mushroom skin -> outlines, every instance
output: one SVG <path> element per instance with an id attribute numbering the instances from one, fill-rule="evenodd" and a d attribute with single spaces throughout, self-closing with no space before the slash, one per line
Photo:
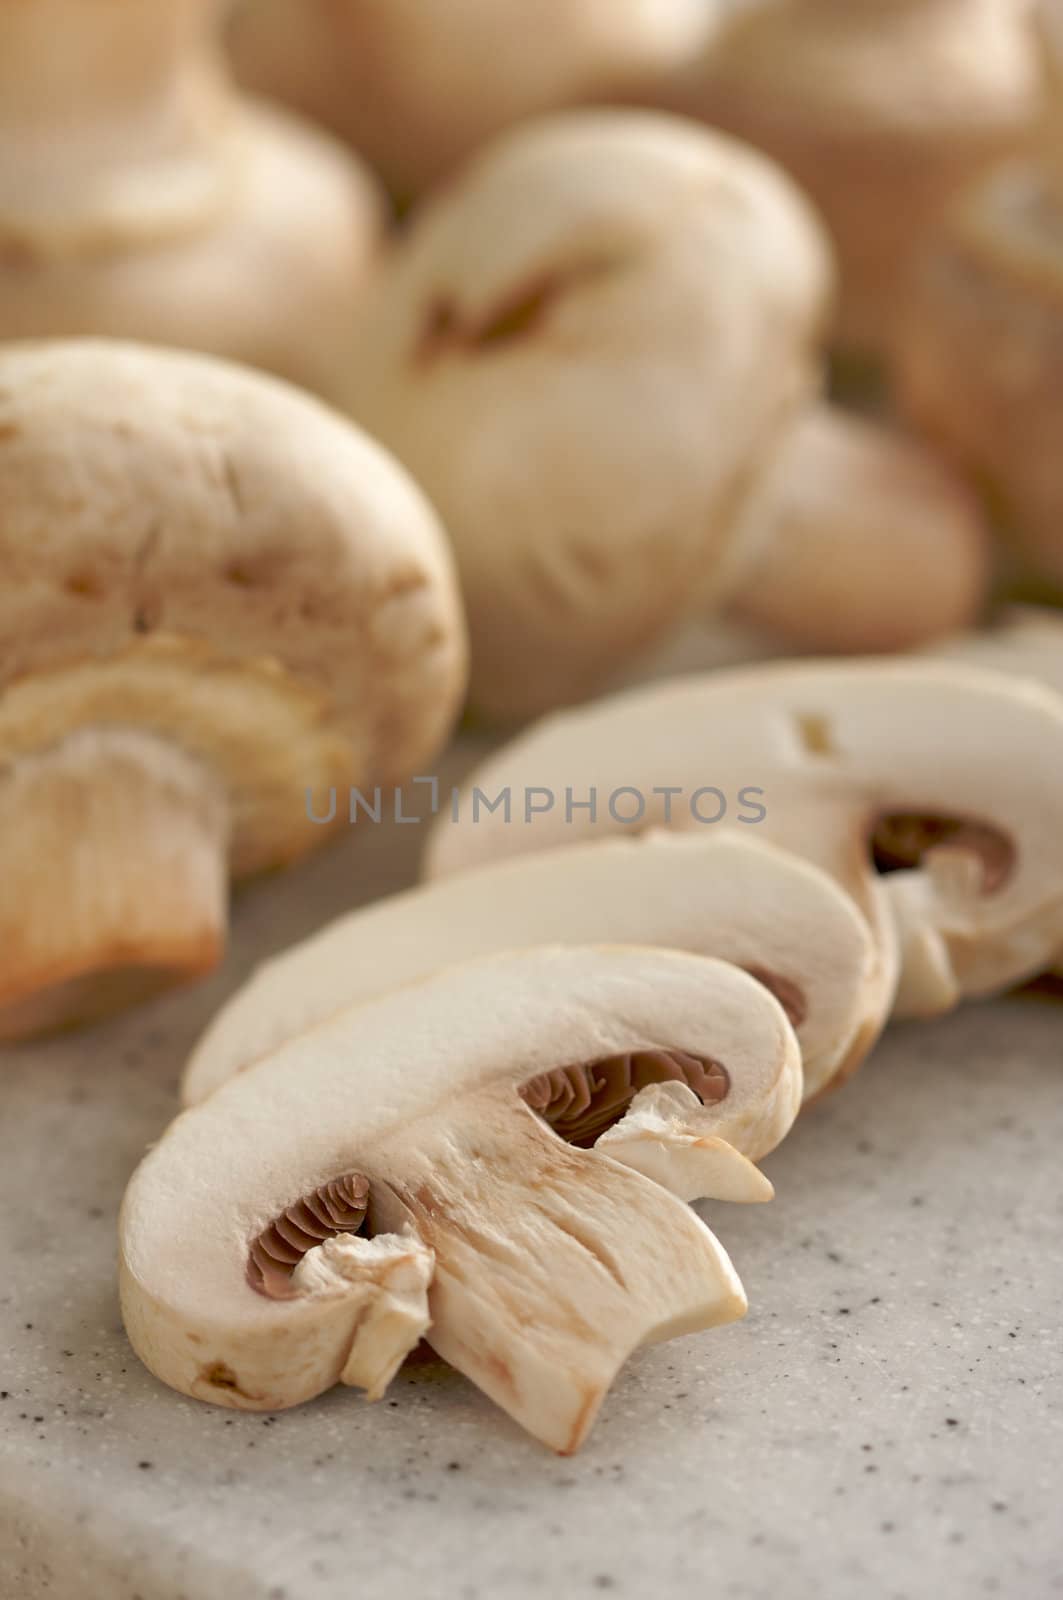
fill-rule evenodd
<path id="1" fill-rule="evenodd" d="M 747 500 L 735 538 L 738 549 L 748 552 L 728 608 L 732 616 L 797 649 L 857 654 L 899 652 L 974 625 L 986 604 L 992 572 L 992 540 L 977 496 L 959 473 L 920 439 L 827 405 L 811 406 L 794 422 Z"/>
<path id="2" fill-rule="evenodd" d="M 382 233 L 383 211 L 374 183 L 350 154 L 322 133 L 234 95 L 217 46 L 218 0 L 18 0 L 0 7 L 0 339 L 101 335 L 192 348 L 265 368 L 311 389 L 332 393 L 337 379 L 338 331 L 347 325 L 362 292 Z"/>
<path id="3" fill-rule="evenodd" d="M 0 982 L 0 1038 L 90 1017 L 152 981 L 175 981 L 213 966 L 223 949 L 228 879 L 297 861 L 331 834 L 309 818 L 306 790 L 407 776 L 442 745 L 461 704 L 465 660 L 464 626 L 445 539 L 425 499 L 386 453 L 325 407 L 277 381 L 203 357 L 101 341 L 4 345 L 0 352 L 0 742 L 0 881 L 25 888 L 0 910 L 6 952 Z"/>
<path id="4" fill-rule="evenodd" d="M 777 0 L 738 9 L 702 56 L 662 88 L 662 103 L 747 140 L 779 161 L 812 197 L 827 223 L 838 255 L 841 287 L 836 336 L 842 345 L 861 354 L 891 355 L 908 274 L 926 236 L 958 191 L 990 165 L 1022 148 L 1037 115 L 1039 81 L 1027 0 Z"/>
<path id="5" fill-rule="evenodd" d="M 1044 0 L 1040 15 L 1050 92 L 1038 142 L 1027 158 L 1003 166 L 967 189 L 939 223 L 920 264 L 898 355 L 898 390 L 901 404 L 914 423 L 958 460 L 987 491 L 1000 515 L 1003 532 L 1028 565 L 1057 584 L 1063 582 L 1063 20 L 1060 0 Z"/>
<path id="6" fill-rule="evenodd" d="M 706 1225 L 663 1185 L 672 1171 L 679 1190 L 762 1200 L 772 1191 L 753 1165 L 792 1125 L 801 1097 L 800 1053 L 784 1011 L 761 984 L 728 965 L 689 954 L 619 947 L 516 952 L 455 968 L 345 1013 L 293 1041 L 179 1117 L 144 1159 L 128 1186 L 120 1220 L 120 1285 L 125 1326 L 139 1356 L 160 1379 L 187 1394 L 245 1410 L 272 1410 L 306 1401 L 339 1381 L 375 1374 L 375 1391 L 421 1335 L 538 1439 L 564 1454 L 580 1447 L 617 1372 L 635 1346 L 732 1321 L 747 1305 L 734 1269 Z M 520 1093 L 546 1071 L 677 1050 L 726 1069 L 727 1095 L 704 1106 L 684 1083 L 649 1084 L 631 1102 L 635 1123 L 610 1155 L 566 1144 Z M 320 1244 L 308 1226 L 292 1295 L 264 1296 L 248 1278 L 251 1248 L 269 1226 L 329 1182 L 366 1178 L 370 1242 L 343 1233 Z M 643 1146 L 660 1123 L 659 1183 L 624 1162 L 628 1146 Z"/>
<path id="7" fill-rule="evenodd" d="M 533 17 L 524 0 L 247 0 L 236 7 L 230 28 L 230 47 L 237 75 L 249 88 L 284 102 L 330 127 L 372 163 L 395 193 L 405 200 L 425 189 L 514 122 L 577 102 L 611 97 L 631 83 L 664 74 L 693 52 L 714 27 L 719 0 L 539 0 Z"/>
<path id="8" fill-rule="evenodd" d="M 855 1070 L 876 1039 L 892 1006 L 898 964 L 892 947 L 881 953 L 852 900 L 827 875 L 755 838 L 752 833 L 704 837 L 661 832 L 637 839 L 602 839 L 440 880 L 346 915 L 260 966 L 214 1018 L 189 1059 L 181 1085 L 185 1105 L 201 1101 L 228 1078 L 342 1009 L 421 978 L 441 967 L 484 957 L 494 951 L 550 944 L 644 943 L 722 958 L 752 973 L 778 997 L 795 1027 L 802 1052 L 805 1096 L 811 1097 Z"/>
<path id="9" fill-rule="evenodd" d="M 456 551 L 472 636 L 472 699 L 480 710 L 499 717 L 522 716 L 590 694 L 626 656 L 649 647 L 699 603 L 722 603 L 736 577 L 735 514 L 787 424 L 819 382 L 818 342 L 832 274 L 825 241 L 806 203 L 785 177 L 752 151 L 677 119 L 644 112 L 584 111 L 542 119 L 498 140 L 416 216 L 363 308 L 354 336 L 346 404 L 349 412 L 404 460 L 440 511 Z"/>
<path id="10" fill-rule="evenodd" d="M 622 830 L 632 809 L 609 804 L 617 791 L 636 786 L 645 800 L 638 826 L 740 828 L 739 792 L 754 786 L 764 813 L 756 837 L 792 851 L 828 872 L 854 900 L 885 949 L 899 940 L 901 973 L 894 1013 L 927 1016 L 948 1010 L 964 996 L 994 993 L 1044 969 L 1063 945 L 1063 843 L 1056 821 L 1063 770 L 1063 700 L 1037 685 L 950 663 L 887 660 L 853 663 L 798 662 L 658 684 L 546 719 L 474 770 L 449 816 L 437 823 L 430 841 L 426 869 L 432 878 Z M 566 788 L 584 798 L 593 790 L 599 799 L 595 819 L 539 800 L 511 826 L 499 810 L 472 822 L 471 791 L 563 794 Z M 874 850 L 880 840 L 893 846 L 892 871 L 879 877 Z"/>

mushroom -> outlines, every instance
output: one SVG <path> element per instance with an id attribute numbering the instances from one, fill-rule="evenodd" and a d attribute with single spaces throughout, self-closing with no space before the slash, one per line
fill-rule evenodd
<path id="1" fill-rule="evenodd" d="M 247 1410 L 274 1410 L 310 1399 L 341 1380 L 378 1395 L 420 1335 L 538 1439 L 565 1454 L 579 1448 L 619 1367 L 638 1346 L 740 1318 L 746 1299 L 730 1262 L 705 1224 L 672 1193 L 748 1201 L 770 1199 L 771 1186 L 754 1165 L 791 1127 L 802 1094 L 799 1050 L 783 1009 L 760 983 L 727 964 L 681 952 L 573 947 L 511 953 L 448 971 L 349 1011 L 294 1040 L 175 1121 L 132 1178 L 122 1207 L 120 1276 L 123 1317 L 136 1353 L 159 1378 L 188 1395 Z M 615 1127 L 615 1138 L 600 1152 L 594 1143 Z"/>
<path id="2" fill-rule="evenodd" d="M 234 96 L 215 46 L 218 0 L 10 0 L 0 6 L 0 339 L 102 335 L 194 348 L 258 365 L 312 388 L 328 391 L 334 385 L 340 333 L 354 313 L 381 235 L 382 211 L 374 183 L 346 150 L 322 133 Z"/>
<path id="3" fill-rule="evenodd" d="M 107 1011 L 140 989 L 202 973 L 218 960 L 224 938 L 227 879 L 295 861 L 330 835 L 308 815 L 306 788 L 405 776 L 433 754 L 449 731 L 463 691 L 464 635 L 445 539 L 426 501 L 386 453 L 325 407 L 281 383 L 205 357 L 90 340 L 0 347 L 0 833 L 0 1037 L 14 1037 Z"/>
<path id="4" fill-rule="evenodd" d="M 1025 0 L 776 0 L 736 10 L 720 35 L 657 97 L 668 105 L 749 140 L 784 164 L 817 203 L 832 233 L 839 257 L 842 289 L 837 335 L 843 344 L 862 352 L 888 352 L 895 331 L 903 284 L 922 240 L 960 186 L 988 165 L 1021 146 L 1037 113 L 1038 77 Z"/>
<path id="5" fill-rule="evenodd" d="M 1042 687 L 973 667 L 926 661 L 874 661 L 848 664 L 793 663 L 658 684 L 545 720 L 476 769 L 432 835 L 427 871 L 435 877 L 605 833 L 668 824 L 683 831 L 756 825 L 757 837 L 792 851 L 829 872 L 855 901 L 884 948 L 899 938 L 902 974 L 895 1011 L 909 1015 L 936 1015 L 965 997 L 998 991 L 1044 968 L 1063 945 L 1063 842 L 1057 822 L 1063 767 L 1063 700 Z M 595 814 L 561 803 L 567 794 L 596 802 Z M 474 789 L 495 804 L 473 816 Z M 511 796 L 510 821 L 496 801 L 505 792 Z"/>
<path id="6" fill-rule="evenodd" d="M 475 148 L 518 120 L 587 99 L 613 96 L 631 82 L 657 78 L 694 52 L 714 26 L 721 0 L 539 0 L 533 12 L 523 0 L 246 0 L 236 9 L 231 28 L 231 52 L 241 81 L 326 123 L 366 156 L 402 198 L 421 191 L 469 156 Z"/>
<path id="7" fill-rule="evenodd" d="M 979 633 L 962 636 L 937 647 L 934 654 L 953 660 L 964 661 L 1037 682 L 1063 697 L 1063 616 L 1058 611 L 1032 606 L 1007 607 L 991 628 Z M 1052 971 L 1063 977 L 1063 947 L 1051 964 Z"/>
<path id="8" fill-rule="evenodd" d="M 752 152 L 672 119 L 636 112 L 585 112 L 556 117 L 506 136 L 417 217 L 367 302 L 356 332 L 347 401 L 351 413 L 404 460 L 438 507 L 456 548 L 472 635 L 472 698 L 477 709 L 499 719 L 524 716 L 590 695 L 692 613 L 737 608 L 816 648 L 878 648 L 919 642 L 975 620 L 986 581 L 985 534 L 974 497 L 917 444 L 825 410 L 799 416 L 819 377 L 815 347 L 829 287 L 829 263 L 812 219 L 788 181 Z"/>
<path id="9" fill-rule="evenodd" d="M 661 833 L 637 840 L 602 840 L 526 860 L 518 859 L 421 887 L 347 915 L 261 966 L 214 1019 L 192 1056 L 182 1082 L 185 1103 L 197 1103 L 238 1071 L 345 1007 L 415 980 L 438 968 L 503 950 L 550 944 L 643 943 L 715 956 L 745 968 L 773 991 L 795 1026 L 802 1051 L 805 1095 L 811 1096 L 858 1066 L 882 1027 L 892 1002 L 897 962 L 881 960 L 865 922 L 850 899 L 825 874 L 768 845 L 734 835 L 704 838 Z"/>
<path id="10" fill-rule="evenodd" d="M 919 439 L 823 404 L 809 409 L 796 421 L 750 495 L 735 536 L 737 549 L 749 552 L 731 602 L 732 615 L 799 649 L 861 653 L 900 651 L 973 625 L 982 609 L 991 577 L 991 540 L 976 497 L 964 480 Z"/>
<path id="11" fill-rule="evenodd" d="M 1063 92 L 1063 5 L 1046 0 L 1041 15 L 1053 94 L 1040 143 L 1027 160 L 1007 164 L 966 190 L 939 226 L 922 259 L 898 357 L 898 384 L 902 405 L 917 424 L 967 466 L 991 494 L 1014 546 L 1038 572 L 1063 583 Z"/>

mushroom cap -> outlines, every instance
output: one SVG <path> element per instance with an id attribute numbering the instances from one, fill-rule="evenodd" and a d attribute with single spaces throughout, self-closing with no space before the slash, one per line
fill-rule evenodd
<path id="1" fill-rule="evenodd" d="M 645 798 L 640 828 L 663 822 L 662 793 L 672 785 L 672 826 L 696 830 L 704 823 L 739 827 L 748 791 L 765 813 L 756 837 L 783 846 L 827 869 L 852 896 L 883 939 L 892 937 L 891 919 L 902 942 L 901 1006 L 909 1013 L 944 1010 L 962 995 L 995 991 L 1045 967 L 1063 943 L 1063 840 L 1056 822 L 1063 771 L 1063 701 L 1046 689 L 967 666 L 925 661 L 883 661 L 844 664 L 795 663 L 655 685 L 545 720 L 491 758 L 467 780 L 455 814 L 437 823 L 428 854 L 429 873 L 438 876 L 515 855 L 577 842 L 595 830 L 621 832 L 634 804 L 627 798 L 611 809 L 610 796 L 636 786 Z M 524 795 L 549 788 L 599 796 L 596 822 L 537 798 L 525 823 Z M 521 825 L 508 827 L 500 809 L 471 822 L 473 786 L 492 797 L 509 787 Z M 901 870 L 876 876 L 875 844 Z"/>
<path id="2" fill-rule="evenodd" d="M 27 0 L 0 9 L 0 339 L 106 336 L 191 348 L 259 365 L 313 389 L 332 392 L 341 330 L 353 314 L 381 237 L 384 214 L 376 183 L 347 149 L 323 133 L 235 96 L 217 47 L 217 0 Z"/>
<path id="3" fill-rule="evenodd" d="M 387 453 L 327 408 L 282 383 L 203 357 L 95 341 L 4 346 L 0 351 L 0 551 L 0 758 L 9 761 L 58 743 L 81 727 L 136 727 L 168 738 L 223 779 L 231 802 L 233 870 L 250 871 L 298 856 L 323 836 L 303 808 L 307 787 L 403 776 L 438 749 L 460 705 L 465 657 L 460 608 L 444 536 L 426 500 Z"/>
<path id="4" fill-rule="evenodd" d="M 831 279 L 828 250 L 812 213 L 788 180 L 754 152 L 680 120 L 643 112 L 601 111 L 549 117 L 500 139 L 418 215 L 364 306 L 356 333 L 347 396 L 348 409 L 407 464 L 437 505 L 455 546 L 473 641 L 473 699 L 487 713 L 519 715 L 587 694 L 629 652 L 650 644 L 698 599 L 698 587 L 723 596 L 733 578 L 735 511 L 785 423 L 819 378 L 815 351 Z"/>
<path id="5" fill-rule="evenodd" d="M 987 123 L 1011 125 L 1029 118 L 1036 87 L 1036 66 L 1031 36 L 1023 15 L 1030 7 L 1009 0 L 792 0 L 740 8 L 692 69 L 692 76 L 747 96 L 751 113 L 759 97 L 758 113 L 768 125 L 774 115 L 798 114 L 807 124 L 854 135 L 864 128 L 925 138 L 943 132 L 983 132 Z"/>
<path id="6" fill-rule="evenodd" d="M 128 192 L 98 196 L 98 205 L 44 219 L 30 216 L 15 232 L 9 256 L 0 248 L 0 337 L 11 340 L 99 336 L 193 349 L 260 367 L 333 398 L 342 383 L 342 335 L 366 288 L 383 233 L 383 208 L 376 186 L 345 150 L 322 133 L 270 109 L 246 106 L 227 122 L 223 159 L 212 158 L 196 181 L 207 194 L 189 205 L 191 183 L 181 173 L 170 187 L 156 175 L 148 185 L 140 173 Z M 0 246 L 10 228 L 0 216 Z"/>
<path id="7" fill-rule="evenodd" d="M 991 546 L 985 518 L 970 486 L 919 439 L 832 407 L 818 405 L 797 418 L 746 505 L 740 542 L 755 556 L 734 607 L 740 616 L 772 631 L 799 649 L 861 653 L 899 651 L 973 624 L 985 601 L 991 574 Z"/>
<path id="8" fill-rule="evenodd" d="M 1021 146 L 1035 117 L 1038 91 L 1037 65 L 1028 20 L 1014 0 L 785 0 L 741 8 L 705 53 L 661 93 L 667 105 L 735 134 L 778 159 L 815 201 L 831 232 L 840 265 L 839 336 L 850 345 L 876 351 L 893 339 L 915 250 L 950 198 L 986 166 Z"/>
<path id="9" fill-rule="evenodd" d="M 434 1276 L 428 1296 L 432 1344 L 538 1435 L 559 1448 L 576 1448 L 618 1366 L 637 1344 L 741 1314 L 741 1288 L 708 1230 L 674 1196 L 618 1161 L 567 1145 L 519 1092 L 558 1068 L 676 1047 L 719 1065 L 729 1085 L 725 1098 L 703 1107 L 688 1093 L 700 1140 L 754 1158 L 774 1146 L 792 1124 L 802 1093 L 799 1051 L 783 1010 L 760 984 L 735 968 L 691 954 L 620 948 L 533 950 L 458 967 L 349 1011 L 290 1043 L 179 1117 L 139 1166 L 127 1189 L 120 1222 L 122 1311 L 134 1347 L 159 1378 L 188 1394 L 250 1409 L 274 1409 L 310 1398 L 341 1379 L 364 1311 L 318 1254 L 284 1298 L 256 1292 L 248 1275 L 251 1246 L 276 1222 L 311 1257 L 325 1224 L 300 1211 L 300 1199 L 352 1194 L 366 1178 L 372 1232 L 391 1230 L 389 1247 L 434 1251 Z"/>
<path id="10" fill-rule="evenodd" d="M 237 73 L 251 88 L 290 103 L 342 133 L 403 196 L 424 188 L 513 122 L 571 103 L 607 95 L 629 82 L 667 71 L 694 51 L 714 25 L 719 0 L 540 0 L 533 18 L 523 0 L 257 0 L 237 8 L 229 35 Z"/>
<path id="11" fill-rule="evenodd" d="M 234 1074 L 341 1009 L 423 977 L 435 969 L 505 950 L 548 944 L 649 944 L 718 957 L 745 968 L 769 986 L 787 1009 L 801 1045 L 806 1096 L 816 1093 L 868 1051 L 892 1004 L 892 962 L 884 970 L 866 923 L 850 899 L 826 875 L 779 850 L 739 836 L 704 838 L 661 833 L 637 840 L 600 840 L 526 860 L 511 861 L 421 887 L 342 917 L 312 937 L 264 963 L 213 1020 L 190 1059 L 181 1087 L 186 1105 L 198 1102 Z"/>

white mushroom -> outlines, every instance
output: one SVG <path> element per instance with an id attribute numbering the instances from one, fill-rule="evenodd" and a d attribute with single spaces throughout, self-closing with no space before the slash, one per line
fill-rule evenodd
<path id="1" fill-rule="evenodd" d="M 348 152 L 321 133 L 234 97 L 213 46 L 219 0 L 19 0 L 0 5 L 0 339 L 100 334 L 189 347 L 258 365 L 312 388 L 332 389 L 342 333 L 354 311 L 380 238 L 382 215 L 374 185 Z"/>
<path id="2" fill-rule="evenodd" d="M 782 852 L 737 835 L 705 838 L 659 833 L 639 840 L 604 840 L 487 868 L 413 890 L 342 917 L 311 938 L 265 963 L 214 1019 L 192 1056 L 183 1078 L 183 1100 L 195 1104 L 235 1073 L 339 1010 L 449 965 L 503 950 L 549 944 L 648 944 L 714 956 L 743 967 L 768 986 L 784 1006 L 801 1043 L 806 1097 L 856 1068 L 873 1043 L 891 1007 L 897 961 L 881 960 L 865 922 L 850 899 L 826 875 Z"/>
<path id="3" fill-rule="evenodd" d="M 802 199 L 782 175 L 752 152 L 676 120 L 633 112 L 584 112 L 550 119 L 511 134 L 484 154 L 415 219 L 367 303 L 355 337 L 348 397 L 350 411 L 409 465 L 440 511 L 456 548 L 473 640 L 472 695 L 478 709 L 499 717 L 522 716 L 586 697 L 691 613 L 730 606 L 816 648 L 882 648 L 920 641 L 974 620 L 986 581 L 985 537 L 975 499 L 919 445 L 823 410 L 795 423 L 819 380 L 818 344 L 831 275 L 822 239 Z"/>
<path id="4" fill-rule="evenodd" d="M 1004 165 L 965 191 L 941 223 L 923 256 L 898 358 L 900 400 L 915 422 L 970 470 L 991 495 L 1010 540 L 1032 567 L 1057 583 L 1063 581 L 1063 120 L 1063 3 L 1044 0 L 1041 15 L 1052 93 L 1040 143 L 1027 160 Z"/>
<path id="5" fill-rule="evenodd" d="M 779 160 L 812 196 L 828 223 L 838 252 L 842 289 L 838 334 L 845 344 L 863 351 L 888 351 L 896 328 L 906 278 L 924 237 L 961 185 L 1016 148 L 1028 137 L 1038 106 L 1038 78 L 1026 0 L 777 0 L 736 9 L 732 20 L 674 86 L 665 84 L 660 100 L 748 140 Z"/>
<path id="6" fill-rule="evenodd" d="M 991 541 L 976 496 L 963 479 L 919 439 L 822 404 L 805 412 L 790 429 L 749 496 L 734 537 L 737 550 L 746 552 L 730 605 L 734 616 L 797 648 L 858 653 L 900 651 L 974 624 L 983 606 L 991 575 Z"/>
<path id="7" fill-rule="evenodd" d="M 721 0 L 538 0 L 533 8 L 524 0 L 242 0 L 232 21 L 231 44 L 237 72 L 244 82 L 320 120 L 345 137 L 382 172 L 392 189 L 406 197 L 441 177 L 491 137 L 519 119 L 593 98 L 613 97 L 628 84 L 658 77 L 692 54 L 712 29 Z"/>
<path id="8" fill-rule="evenodd" d="M 1063 945 L 1063 838 L 1056 822 L 1063 771 L 1063 700 L 1037 685 L 950 663 L 877 661 L 851 664 L 800 663 L 673 681 L 547 719 L 476 770 L 433 834 L 428 871 L 440 875 L 634 826 L 733 827 L 760 815 L 757 835 L 824 867 L 852 896 L 882 941 L 900 937 L 902 966 L 899 1011 L 933 1015 L 969 995 L 996 991 L 1044 968 Z M 511 794 L 510 821 L 499 806 L 473 818 L 473 789 L 491 799 Z M 565 794 L 596 799 L 596 815 L 566 807 Z"/>
<path id="9" fill-rule="evenodd" d="M 684 953 L 618 948 L 534 950 L 459 967 L 346 1013 L 292 1042 L 177 1119 L 131 1179 L 121 1217 L 121 1295 L 126 1326 L 136 1351 L 156 1375 L 187 1394 L 250 1410 L 297 1405 L 341 1380 L 379 1390 L 420 1334 L 530 1432 L 562 1453 L 579 1448 L 619 1367 L 636 1346 L 733 1320 L 746 1310 L 743 1290 L 724 1252 L 704 1224 L 661 1184 L 642 1175 L 648 1139 L 660 1139 L 653 1176 L 681 1193 L 759 1200 L 771 1191 L 751 1163 L 785 1136 L 801 1101 L 800 1053 L 785 1014 L 766 989 L 732 966 Z M 634 1123 L 604 1154 L 589 1147 L 631 1107 Z M 355 1234 L 365 1216 L 371 1243 L 331 1236 Z"/>
<path id="10" fill-rule="evenodd" d="M 306 789 L 403 777 L 432 756 L 449 731 L 463 693 L 464 633 L 445 540 L 427 503 L 385 452 L 323 406 L 280 383 L 204 357 L 91 341 L 0 346 L 0 883 L 0 1038 L 104 1011 L 139 987 L 200 973 L 217 961 L 224 936 L 227 879 L 296 860 L 330 834 L 310 817 Z"/>

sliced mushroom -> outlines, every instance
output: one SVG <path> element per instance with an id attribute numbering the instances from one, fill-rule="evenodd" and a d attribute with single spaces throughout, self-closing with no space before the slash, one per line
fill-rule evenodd
<path id="1" fill-rule="evenodd" d="M 237 73 L 249 87 L 294 106 L 340 133 L 381 171 L 392 188 L 404 198 L 425 188 L 510 124 L 542 112 L 594 98 L 613 98 L 629 83 L 657 77 L 694 52 L 713 27 L 721 0 L 539 0 L 532 11 L 524 0 L 242 0 L 232 21 L 231 42 Z"/>
<path id="2" fill-rule="evenodd" d="M 220 0 L 20 0 L 0 6 L 0 338 L 106 335 L 195 348 L 265 367 L 312 388 L 333 388 L 339 338 L 357 304 L 381 235 L 382 209 L 372 181 L 349 153 L 321 133 L 234 97 L 213 44 Z"/>
<path id="3" fill-rule="evenodd" d="M 942 657 L 963 661 L 1036 682 L 1063 697 L 1063 616 L 1058 611 L 1030 606 L 1014 606 L 1006 609 L 993 627 L 981 632 L 962 636 L 938 648 L 935 653 Z M 1063 976 L 1063 950 L 1052 964 L 1052 971 Z"/>
<path id="4" fill-rule="evenodd" d="M 322 406 L 279 383 L 209 359 L 104 342 L 73 342 L 0 348 L 0 861 L 0 1038 L 83 1018 L 122 1002 L 142 987 L 197 974 L 216 962 L 224 937 L 227 879 L 296 860 L 330 835 L 306 804 L 306 790 L 406 775 L 434 753 L 450 729 L 463 689 L 464 631 L 444 538 L 425 500 L 384 452 Z"/>
<path id="5" fill-rule="evenodd" d="M 816 347 L 829 289 L 830 266 L 819 228 L 798 192 L 761 157 L 673 118 L 637 112 L 581 112 L 544 120 L 499 140 L 415 218 L 358 319 L 347 398 L 350 411 L 408 465 L 436 503 L 454 543 L 473 637 L 473 699 L 490 715 L 518 716 L 586 695 L 631 654 L 649 646 L 679 618 L 729 593 L 735 569 L 734 515 L 788 420 L 819 381 Z"/>
<path id="6" fill-rule="evenodd" d="M 343 1014 L 289 1044 L 179 1117 L 142 1163 L 127 1191 L 121 1217 L 121 1295 L 126 1328 L 139 1355 L 159 1378 L 189 1395 L 248 1410 L 290 1407 L 346 1380 L 378 1392 L 420 1334 L 537 1438 L 563 1453 L 579 1448 L 621 1363 L 637 1345 L 731 1321 L 746 1310 L 742 1287 L 714 1235 L 662 1183 L 682 1193 L 764 1199 L 771 1189 L 751 1165 L 785 1135 L 800 1105 L 799 1048 L 782 1008 L 763 987 L 733 966 L 679 952 L 573 947 L 522 952 L 456 968 Z M 620 1136 L 606 1154 L 566 1143 L 560 1132 L 574 1102 L 590 1106 L 595 1130 L 619 1119 Z M 657 1123 L 662 1124 L 652 1182 L 644 1155 Z M 352 1235 L 364 1199 L 370 1240 Z"/>
<path id="7" fill-rule="evenodd" d="M 1044 0 L 1040 12 L 1052 92 L 1041 138 L 1027 160 L 1004 165 L 967 190 L 941 222 L 923 256 L 898 358 L 900 399 L 911 418 L 971 471 L 991 495 L 1013 546 L 1036 570 L 1058 583 L 1063 581 L 1063 25 L 1063 3 Z"/>
<path id="8" fill-rule="evenodd" d="M 726 29 L 660 98 L 668 105 L 748 140 L 780 161 L 812 196 L 830 227 L 839 257 L 842 290 L 838 333 L 843 342 L 862 351 L 887 352 L 894 336 L 906 278 L 920 246 L 953 195 L 971 178 L 1022 145 L 1037 115 L 1038 79 L 1026 0 L 778 0 L 736 9 Z"/>
<path id="9" fill-rule="evenodd" d="M 436 825 L 428 868 L 436 876 L 630 827 L 663 825 L 686 829 L 740 826 L 762 811 L 757 835 L 825 868 L 854 899 L 883 943 L 900 938 L 902 970 L 897 1009 L 906 1014 L 935 1014 L 967 995 L 991 993 L 1043 969 L 1063 945 L 1063 840 L 1056 822 L 1063 771 L 1063 699 L 1033 684 L 950 663 L 877 661 L 853 664 L 797 663 L 660 684 L 546 720 L 474 771 L 453 811 Z M 472 789 L 493 797 L 508 790 L 513 798 L 510 825 L 500 807 L 472 822 Z M 597 800 L 597 814 L 564 810 L 565 790 Z"/>
<path id="10" fill-rule="evenodd" d="M 854 1070 L 873 1043 L 891 1007 L 897 962 L 880 958 L 865 922 L 851 901 L 826 875 L 771 847 L 743 837 L 695 838 L 661 833 L 639 840 L 602 840 L 435 883 L 354 912 L 262 966 L 214 1019 L 189 1062 L 182 1084 L 185 1103 L 196 1103 L 232 1075 L 340 1009 L 422 977 L 437 968 L 504 950 L 553 943 L 641 943 L 715 956 L 743 967 L 769 987 L 786 1009 L 801 1044 L 806 1096 L 818 1093 L 837 1077 Z"/>

